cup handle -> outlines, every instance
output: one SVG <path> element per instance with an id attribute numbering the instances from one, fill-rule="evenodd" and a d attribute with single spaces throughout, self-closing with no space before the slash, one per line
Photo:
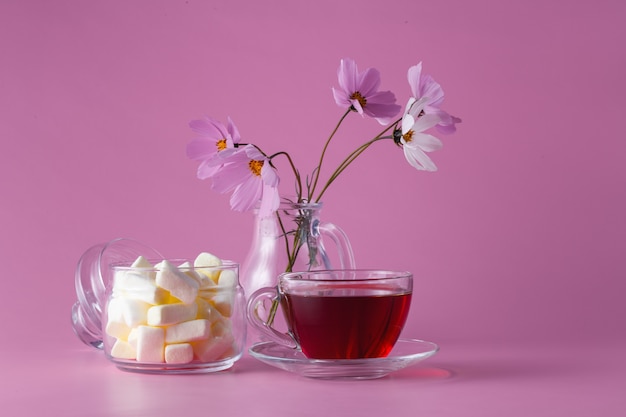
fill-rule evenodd
<path id="1" fill-rule="evenodd" d="M 272 315 L 279 306 L 280 298 L 275 287 L 263 287 L 253 293 L 248 300 L 247 309 L 248 322 L 257 330 L 275 342 L 290 348 L 297 348 L 298 346 L 292 336 L 278 331 L 271 326 L 271 322 L 268 324 L 268 319 L 264 319 L 259 315 L 259 310 L 266 300 L 270 300 L 272 304 Z"/>
<path id="2" fill-rule="evenodd" d="M 353 251 L 346 233 L 339 227 L 331 223 L 325 222 L 321 222 L 319 225 L 319 231 L 321 235 L 328 236 L 336 245 L 338 253 L 340 266 L 341 269 L 355 269 L 356 267 Z"/>

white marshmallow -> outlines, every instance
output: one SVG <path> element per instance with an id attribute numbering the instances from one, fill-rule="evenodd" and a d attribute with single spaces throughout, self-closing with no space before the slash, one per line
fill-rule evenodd
<path id="1" fill-rule="evenodd" d="M 123 307 L 123 314 L 125 323 L 131 328 L 141 325 L 147 324 L 147 314 L 151 304 L 143 301 L 135 299 L 124 298 L 121 299 Z"/>
<path id="2" fill-rule="evenodd" d="M 187 343 L 183 343 L 177 344 L 166 345 L 165 350 L 165 363 L 177 364 L 188 363 L 192 361 L 194 354 L 193 349 L 191 345 Z"/>
<path id="3" fill-rule="evenodd" d="M 211 330 L 211 335 L 214 337 L 224 337 L 229 335 L 232 336 L 232 329 L 229 320 L 225 319 L 221 320 L 212 323 Z"/>
<path id="4" fill-rule="evenodd" d="M 155 287 L 154 278 L 148 274 L 138 270 L 117 270 L 114 276 L 114 282 L 113 291 L 144 291 Z"/>
<path id="5" fill-rule="evenodd" d="M 171 295 L 186 304 L 190 304 L 194 302 L 198 292 L 199 284 L 197 281 L 180 271 L 168 261 L 163 261 L 161 269 L 156 273 L 156 285 L 169 291 Z"/>
<path id="6" fill-rule="evenodd" d="M 198 305 L 197 318 L 200 319 L 205 319 L 209 320 L 212 324 L 222 319 L 223 317 L 219 311 L 208 302 L 204 299 L 199 296 L 196 300 L 196 304 Z"/>
<path id="7" fill-rule="evenodd" d="M 134 328 L 130 330 L 130 331 L 127 338 L 128 343 L 136 350 L 137 348 L 138 328 Z"/>
<path id="8" fill-rule="evenodd" d="M 147 326 L 139 326 L 137 329 L 137 361 L 142 362 L 164 362 L 165 333 L 163 328 Z"/>
<path id="9" fill-rule="evenodd" d="M 114 281 L 113 294 L 114 297 L 119 296 L 140 300 L 152 304 L 160 304 L 166 302 L 168 297 L 167 291 L 162 288 L 157 287 L 154 279 L 147 275 L 142 273 L 127 271 L 118 271 L 115 275 Z"/>
<path id="10" fill-rule="evenodd" d="M 116 358 L 133 360 L 136 359 L 136 350 L 130 343 L 117 339 L 111 350 L 111 356 Z"/>
<path id="11" fill-rule="evenodd" d="M 178 268 L 179 270 L 189 276 L 195 280 L 199 283 L 200 287 L 202 287 L 202 282 L 207 279 L 205 275 L 195 271 L 193 266 L 190 261 L 186 261 L 179 265 Z"/>
<path id="12" fill-rule="evenodd" d="M 112 297 L 109 301 L 107 308 L 107 318 L 108 322 L 117 322 L 121 323 L 125 322 L 124 317 L 124 303 L 122 297 Z"/>
<path id="13" fill-rule="evenodd" d="M 153 267 L 147 259 L 140 255 L 133 263 L 131 266 L 133 268 L 153 268 Z"/>
<path id="14" fill-rule="evenodd" d="M 156 287 L 147 291 L 138 292 L 140 291 L 130 292 L 126 292 L 125 296 L 131 299 L 135 299 L 143 301 L 152 305 L 156 305 L 165 303 L 169 301 L 169 295 L 167 291 L 162 288 Z"/>
<path id="15" fill-rule="evenodd" d="M 212 286 L 217 284 L 220 273 L 220 270 L 215 270 L 211 267 L 221 266 L 222 264 L 221 259 L 214 255 L 207 252 L 203 252 L 198 255 L 194 261 L 194 266 L 199 273 L 205 277 L 202 283 L 201 287 L 203 288 Z"/>
<path id="16" fill-rule="evenodd" d="M 218 337 L 191 343 L 192 344 L 194 352 L 200 361 L 205 362 L 213 361 L 231 356 L 233 352 L 233 344 L 234 340 L 231 335 L 224 337 Z"/>
<path id="17" fill-rule="evenodd" d="M 153 306 L 147 311 L 147 324 L 154 326 L 163 326 L 170 325 L 190 320 L 195 319 L 198 311 L 198 304 L 196 303 L 188 304 L 177 303 L 173 304 L 168 304 Z"/>
<path id="18" fill-rule="evenodd" d="M 205 339 L 209 338 L 211 329 L 211 323 L 205 319 L 197 319 L 176 324 L 165 328 L 165 340 L 167 344 L 187 342 Z"/>
<path id="19" fill-rule="evenodd" d="M 234 294 L 230 291 L 221 291 L 208 299 L 209 303 L 215 307 L 219 311 L 221 315 L 225 317 L 229 317 L 232 315 L 233 311 Z"/>
<path id="20" fill-rule="evenodd" d="M 108 320 L 105 330 L 106 334 L 121 340 L 127 340 L 128 337 L 131 330 L 124 321 L 114 321 Z"/>
<path id="21" fill-rule="evenodd" d="M 227 287 L 232 288 L 236 287 L 238 279 L 236 272 L 233 270 L 222 270 L 219 275 L 218 284 L 221 287 Z"/>

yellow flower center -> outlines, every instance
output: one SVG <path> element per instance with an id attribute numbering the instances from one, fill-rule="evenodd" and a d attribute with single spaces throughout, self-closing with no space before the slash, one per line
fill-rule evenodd
<path id="1" fill-rule="evenodd" d="M 264 164 L 264 161 L 252 160 L 249 163 L 249 167 L 253 175 L 260 176 L 261 174 L 261 170 Z"/>
<path id="2" fill-rule="evenodd" d="M 218 152 L 223 150 L 226 149 L 227 145 L 226 139 L 221 139 L 217 141 L 216 144 L 218 151 Z"/>
<path id="3" fill-rule="evenodd" d="M 355 100 L 357 100 L 362 108 L 363 108 L 366 106 L 367 102 L 367 100 L 363 97 L 361 93 L 357 91 L 351 94 L 350 99 Z"/>
<path id="4" fill-rule="evenodd" d="M 414 134 L 414 132 L 413 130 L 409 130 L 404 134 L 402 136 L 406 143 L 407 143 L 411 142 Z"/>

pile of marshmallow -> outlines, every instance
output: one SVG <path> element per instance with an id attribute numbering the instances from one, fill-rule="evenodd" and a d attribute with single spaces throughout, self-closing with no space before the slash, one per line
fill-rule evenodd
<path id="1" fill-rule="evenodd" d="M 210 362 L 234 356 L 237 350 L 236 339 L 233 334 L 231 319 L 238 280 L 236 269 L 214 268 L 222 265 L 222 261 L 214 255 L 203 252 L 192 262 L 185 262 L 177 267 L 165 259 L 153 266 L 142 255 L 128 268 L 116 269 L 113 280 L 112 293 L 107 307 L 106 334 L 114 339 L 109 355 L 115 358 L 147 363 L 186 364 L 194 361 Z"/>

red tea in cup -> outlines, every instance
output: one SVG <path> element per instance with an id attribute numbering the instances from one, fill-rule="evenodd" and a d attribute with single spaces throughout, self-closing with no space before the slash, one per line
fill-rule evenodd
<path id="1" fill-rule="evenodd" d="M 286 294 L 281 303 L 290 330 L 305 355 L 310 358 L 329 359 L 346 359 L 383 357 L 388 355 L 399 337 L 407 318 L 411 300 L 411 293 L 396 294 L 391 292 L 385 295 L 325 296 L 311 296 Z"/>
<path id="2" fill-rule="evenodd" d="M 399 272 L 372 270 L 338 270 L 283 274 L 279 279 L 278 296 L 289 330 L 289 335 L 281 334 L 258 316 L 256 306 L 265 297 L 276 296 L 276 289 L 262 289 L 253 294 L 249 302 L 249 319 L 253 325 L 277 342 L 299 348 L 306 357 L 317 359 L 350 359 L 383 357 L 388 355 L 395 344 L 405 324 L 410 308 L 412 292 L 412 275 L 407 272 Z"/>

